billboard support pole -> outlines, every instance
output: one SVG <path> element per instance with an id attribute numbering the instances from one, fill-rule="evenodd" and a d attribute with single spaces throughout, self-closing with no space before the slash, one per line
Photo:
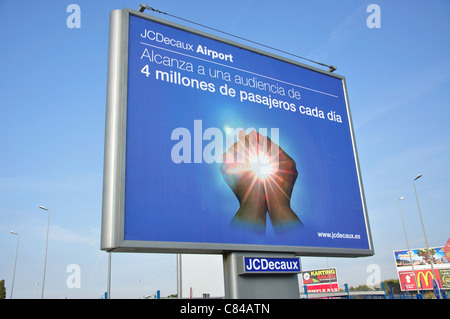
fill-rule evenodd
<path id="1" fill-rule="evenodd" d="M 269 269 L 270 267 L 275 268 L 275 264 L 282 262 L 273 260 L 298 260 L 295 254 L 287 253 L 235 252 L 227 252 L 223 254 L 225 293 L 225 298 L 230 299 L 300 299 L 298 279 L 298 275 L 300 268 L 298 265 L 298 272 L 292 272 L 286 273 L 274 271 L 266 272 L 262 271 L 253 273 L 246 272 L 243 268 L 246 267 L 244 263 L 245 258 L 251 258 L 257 261 L 254 263 L 262 270 L 264 268 Z"/>
<path id="2" fill-rule="evenodd" d="M 108 266 L 107 283 L 107 292 L 105 300 L 106 299 L 111 299 L 111 264 L 111 252 L 108 252 Z"/>
<path id="3" fill-rule="evenodd" d="M 178 299 L 182 299 L 182 256 L 179 252 L 177 255 L 177 297 Z"/>

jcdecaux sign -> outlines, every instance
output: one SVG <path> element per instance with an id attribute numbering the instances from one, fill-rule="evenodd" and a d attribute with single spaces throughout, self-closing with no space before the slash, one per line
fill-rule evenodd
<path id="1" fill-rule="evenodd" d="M 262 273 L 300 273 L 300 262 L 298 258 L 277 258 L 255 257 L 242 257 L 243 267 L 239 270 L 240 274 L 248 274 L 255 273 L 253 274 Z"/>
<path id="2" fill-rule="evenodd" d="M 344 77 L 266 52 L 132 10 L 113 10 L 110 18 L 102 225 L 102 249 L 108 251 L 219 253 L 231 251 L 278 252 L 324 256 L 368 256 L 374 254 L 345 81 Z M 254 270 L 286 271 L 296 263 L 285 260 L 253 259 L 246 265 Z"/>

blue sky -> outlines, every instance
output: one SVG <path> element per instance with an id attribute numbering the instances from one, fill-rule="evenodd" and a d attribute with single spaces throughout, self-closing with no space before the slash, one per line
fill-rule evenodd
<path id="1" fill-rule="evenodd" d="M 337 73 L 346 77 L 351 110 L 375 251 L 375 256 L 355 259 L 302 257 L 304 269 L 336 267 L 340 284 L 365 284 L 375 264 L 382 280 L 396 277 L 392 251 L 406 247 L 399 212 L 398 197 L 406 197 L 401 203 L 411 248 L 420 248 L 425 246 L 412 181 L 420 172 L 423 176 L 416 184 L 430 246 L 444 246 L 450 235 L 450 218 L 447 210 L 450 205 L 450 129 L 447 91 L 450 83 L 450 23 L 448 19 L 450 4 L 445 0 L 426 1 L 228 1 L 224 3 L 209 1 L 184 2 L 155 0 L 148 3 L 157 9 L 302 56 L 337 66 Z M 141 1 L 67 1 L 45 0 L 37 2 L 4 0 L 0 2 L 0 71 L 2 75 L 0 79 L 0 240 L 2 252 L 0 263 L 0 279 L 5 279 L 9 297 L 17 237 L 10 234 L 11 229 L 21 234 L 14 291 L 14 298 L 34 298 L 40 296 L 44 255 L 47 215 L 39 206 L 44 205 L 51 210 L 49 242 L 45 294 L 46 298 L 99 298 L 106 289 L 107 254 L 99 250 L 100 232 L 109 12 L 126 6 L 137 10 Z M 176 256 L 171 254 L 113 254 L 112 297 L 136 298 L 158 287 L 164 295 L 176 292 Z M 71 29 L 66 26 L 67 5 L 77 3 L 81 9 L 81 29 Z M 381 9 L 381 29 L 371 29 L 366 26 L 367 5 L 377 3 Z M 70 274 L 65 269 L 72 264 L 80 265 L 81 272 L 81 288 L 69 289 L 65 282 Z M 165 16 L 157 16 L 185 24 Z"/>

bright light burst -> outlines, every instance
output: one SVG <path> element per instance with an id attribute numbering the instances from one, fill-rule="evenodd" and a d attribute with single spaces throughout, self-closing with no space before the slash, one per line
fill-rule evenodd
<path id="1" fill-rule="evenodd" d="M 271 175 L 275 173 L 277 169 L 276 165 L 271 161 L 268 155 L 261 153 L 257 154 L 259 155 L 254 155 L 250 157 L 250 161 L 249 168 L 255 175 L 256 178 L 258 178 L 263 181 Z"/>

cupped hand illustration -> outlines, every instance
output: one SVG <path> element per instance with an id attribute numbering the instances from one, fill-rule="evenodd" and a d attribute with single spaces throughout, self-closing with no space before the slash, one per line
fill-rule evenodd
<path id="1" fill-rule="evenodd" d="M 229 148 L 223 156 L 223 162 L 221 166 L 222 175 L 238 199 L 240 206 L 233 218 L 232 222 L 251 226 L 260 230 L 265 230 L 267 212 L 275 230 L 280 231 L 289 226 L 302 224 L 300 220 L 291 208 L 290 201 L 294 185 L 298 176 L 295 161 L 290 157 L 275 143 L 268 138 L 254 131 L 247 135 L 241 131 L 237 142 Z"/>
<path id="2" fill-rule="evenodd" d="M 273 162 L 278 162 L 275 169 L 273 171 L 263 182 L 268 211 L 272 224 L 275 230 L 281 230 L 288 227 L 301 224 L 300 220 L 291 207 L 291 199 L 293 188 L 298 176 L 298 172 L 296 168 L 296 164 L 294 160 L 284 152 L 282 148 L 275 144 L 267 137 L 262 137 L 267 140 L 268 148 L 271 152 L 270 157 Z"/>
<path id="3" fill-rule="evenodd" d="M 265 230 L 267 206 L 264 197 L 264 189 L 262 184 L 255 178 L 255 174 L 250 167 L 250 155 L 249 148 L 253 146 L 249 143 L 253 142 L 254 134 L 251 142 L 250 137 L 242 130 L 239 134 L 239 139 L 223 156 L 223 162 L 221 166 L 221 170 L 223 177 L 234 193 L 239 202 L 240 206 L 231 223 L 237 223 L 251 225 L 260 230 Z"/>

